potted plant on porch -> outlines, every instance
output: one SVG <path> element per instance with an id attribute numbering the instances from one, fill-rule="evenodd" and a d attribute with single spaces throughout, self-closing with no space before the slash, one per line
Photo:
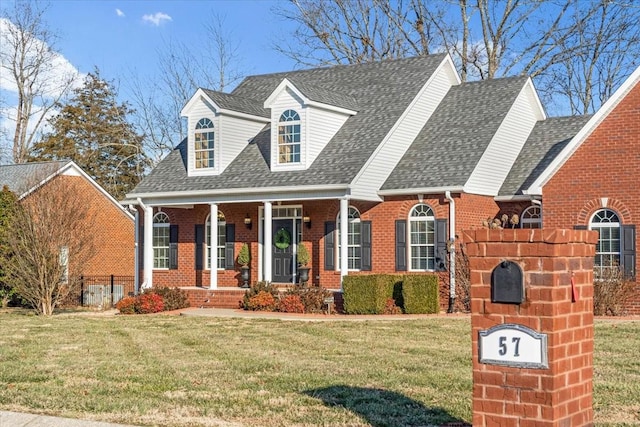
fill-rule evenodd
<path id="1" fill-rule="evenodd" d="M 298 270 L 300 277 L 300 281 L 304 286 L 309 279 L 309 273 L 310 267 L 307 266 L 310 260 L 310 255 L 304 243 L 300 242 L 297 247 L 297 254 Z"/>
<path id="2" fill-rule="evenodd" d="M 247 243 L 243 243 L 243 244 L 238 254 L 237 259 L 238 264 L 240 264 L 241 268 L 241 279 L 243 283 L 241 287 L 244 288 L 249 288 L 249 275 L 250 269 L 249 265 L 250 261 L 250 251 L 249 247 Z"/>

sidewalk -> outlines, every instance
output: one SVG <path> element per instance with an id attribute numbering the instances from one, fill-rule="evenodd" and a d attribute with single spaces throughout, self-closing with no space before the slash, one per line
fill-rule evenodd
<path id="1" fill-rule="evenodd" d="M 0 427 L 134 427 L 134 426 L 86 420 L 80 420 L 42 415 L 34 414 L 20 413 L 4 411 L 0 411 Z"/>

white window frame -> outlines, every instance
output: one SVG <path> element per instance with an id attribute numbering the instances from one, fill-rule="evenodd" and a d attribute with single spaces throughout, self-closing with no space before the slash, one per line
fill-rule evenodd
<path id="1" fill-rule="evenodd" d="M 520 216 L 520 228 L 529 229 L 537 229 L 542 228 L 542 211 L 541 207 L 536 205 L 532 205 L 523 210 Z"/>
<path id="2" fill-rule="evenodd" d="M 217 262 L 217 270 L 224 270 L 226 263 L 226 216 L 220 211 L 218 211 L 218 241 L 216 246 L 218 255 Z M 211 215 L 209 214 L 205 222 L 205 270 L 211 270 Z"/>
<path id="3" fill-rule="evenodd" d="M 362 267 L 362 232 L 360 212 L 354 207 L 349 205 L 348 214 L 348 244 L 347 248 L 348 256 L 348 271 L 360 271 Z M 335 259 L 336 271 L 340 271 L 341 267 L 341 262 L 340 251 L 341 243 L 339 226 L 340 222 L 340 213 L 337 214 L 336 221 L 336 236 L 335 241 L 337 242 L 336 246 Z M 358 244 L 354 243 L 356 237 L 359 239 Z M 358 229 L 357 233 L 355 232 L 356 224 Z M 358 265 L 360 267 L 354 267 Z"/>
<path id="4" fill-rule="evenodd" d="M 409 213 L 407 232 L 408 271 L 435 271 L 436 264 L 435 263 L 436 254 L 435 227 L 436 226 L 435 215 L 433 208 L 427 204 L 421 203 L 412 207 Z M 419 242 L 413 243 L 412 237 L 421 235 L 425 235 L 424 243 Z M 425 248 L 426 256 L 414 256 L 414 252 L 421 248 Z M 423 258 L 426 263 L 426 268 L 421 268 L 414 266 L 414 260 L 419 264 Z M 416 229 L 424 225 L 424 230 Z M 431 242 L 429 242 L 429 236 L 431 236 Z M 431 268 L 428 267 L 431 263 Z"/>
<path id="5" fill-rule="evenodd" d="M 213 121 L 208 118 L 201 118 L 196 124 L 194 134 L 194 142 L 193 146 L 194 150 L 194 170 L 208 170 L 215 169 L 215 133 Z M 198 143 L 206 143 L 206 148 L 198 148 Z M 202 158 L 198 159 L 200 154 Z"/>
<path id="6" fill-rule="evenodd" d="M 602 274 L 604 269 L 611 268 L 620 268 L 621 264 L 621 238 L 622 228 L 618 213 L 610 209 L 605 208 L 594 212 L 589 221 L 589 229 L 598 231 L 599 233 L 594 262 L 594 269 L 597 274 Z M 602 261 L 606 257 L 609 259 L 605 266 Z M 603 246 L 607 246 L 607 250 L 602 250 Z M 617 232 L 617 238 L 613 235 Z"/>
<path id="7" fill-rule="evenodd" d="M 300 115 L 296 110 L 290 109 L 286 109 L 280 116 L 278 121 L 277 136 L 277 148 L 276 157 L 278 165 L 298 165 L 302 163 L 302 128 Z M 282 150 L 295 150 L 297 147 L 297 161 L 288 159 L 292 157 L 295 159 L 296 154 L 288 153 L 283 155 L 287 157 L 283 160 Z M 297 141 L 295 140 L 297 135 Z"/>
<path id="8" fill-rule="evenodd" d="M 158 270 L 169 270 L 170 246 L 170 220 L 168 215 L 164 212 L 160 211 L 155 214 L 153 218 L 153 232 L 152 236 L 153 256 L 153 269 Z M 166 239 L 166 245 L 156 245 L 159 238 Z M 165 266 L 159 266 L 161 261 Z M 163 253 L 167 255 L 160 255 Z"/>

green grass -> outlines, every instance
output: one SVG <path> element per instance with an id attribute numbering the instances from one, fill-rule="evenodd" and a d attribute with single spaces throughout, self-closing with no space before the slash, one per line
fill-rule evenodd
<path id="1" fill-rule="evenodd" d="M 248 426 L 424 426 L 471 420 L 471 357 L 469 320 L 465 318 L 433 318 L 411 321 L 329 322 L 318 323 L 164 316 L 134 316 L 92 317 L 73 315 L 48 318 L 0 313 L 0 409 L 144 425 L 179 426 L 241 425 Z M 596 374 L 594 398 L 598 425 L 630 425 L 640 423 L 640 362 L 636 351 L 640 348 L 640 322 L 611 323 L 599 322 L 596 327 Z"/>

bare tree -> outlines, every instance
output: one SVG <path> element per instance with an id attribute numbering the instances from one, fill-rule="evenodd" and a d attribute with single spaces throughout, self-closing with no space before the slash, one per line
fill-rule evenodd
<path id="1" fill-rule="evenodd" d="M 56 36 L 48 27 L 44 19 L 45 9 L 40 7 L 40 3 L 28 1 L 15 1 L 12 11 L 4 11 L 0 24 L 2 31 L 2 48 L 0 52 L 0 68 L 15 87 L 17 94 L 17 105 L 15 113 L 15 130 L 12 143 L 12 155 L 14 163 L 21 163 L 26 161 L 31 144 L 38 133 L 47 115 L 54 106 L 68 92 L 76 78 L 76 73 L 59 66 L 62 57 L 53 50 Z"/>
<path id="2" fill-rule="evenodd" d="M 76 177 L 56 176 L 23 198 L 16 207 L 9 222 L 8 232 L 4 234 L 6 249 L 2 254 L 2 263 L 6 277 L 5 281 L 14 287 L 17 293 L 32 306 L 39 315 L 51 315 L 56 307 L 72 292 L 77 292 L 83 267 L 95 254 L 94 232 L 92 224 L 95 212 L 80 184 L 81 178 Z M 33 182 L 37 183 L 41 177 L 34 177 Z"/>
<path id="3" fill-rule="evenodd" d="M 640 26 L 640 7 L 632 2 L 615 2 L 611 0 L 400 0 L 392 3 L 387 0 L 326 0 L 319 3 L 312 0 L 293 0 L 287 4 L 281 4 L 276 12 L 298 25 L 289 44 L 280 43 L 274 48 L 304 66 L 366 62 L 422 55 L 442 51 L 449 52 L 460 71 L 462 80 L 484 79 L 523 74 L 532 76 L 548 101 L 561 103 L 569 97 L 573 112 L 592 112 L 637 65 L 640 49 L 637 36 Z M 573 107 L 582 96 L 588 98 L 580 101 L 582 108 Z M 598 97 L 591 96 L 594 89 L 598 92 Z"/>
<path id="4" fill-rule="evenodd" d="M 204 25 L 204 34 L 199 38 L 203 41 L 204 49 L 199 44 L 197 50 L 191 45 L 174 40 L 166 41 L 162 50 L 158 52 L 158 75 L 148 83 L 137 77 L 133 77 L 130 89 L 137 114 L 137 125 L 145 135 L 145 146 L 147 153 L 156 163 L 172 150 L 173 146 L 182 140 L 186 135 L 183 122 L 180 118 L 180 111 L 198 87 L 222 91 L 238 82 L 244 76 L 239 67 L 238 45 L 230 43 L 231 36 L 225 29 L 225 18 L 215 14 Z"/>

